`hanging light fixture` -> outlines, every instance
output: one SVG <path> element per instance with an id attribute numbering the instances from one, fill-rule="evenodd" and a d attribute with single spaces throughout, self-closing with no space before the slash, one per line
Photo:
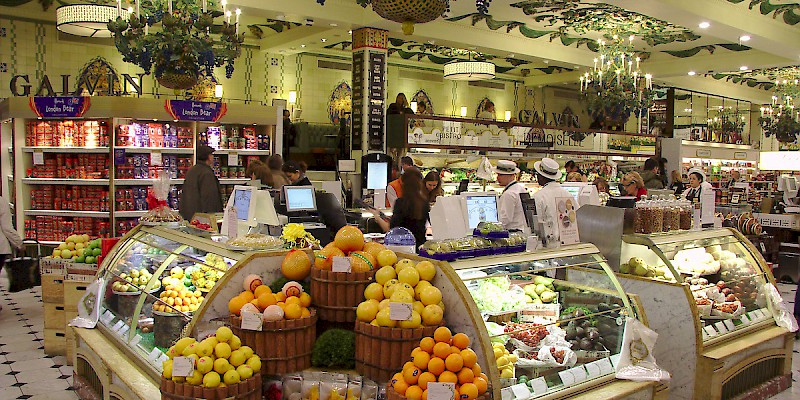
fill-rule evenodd
<path id="1" fill-rule="evenodd" d="M 492 62 L 469 60 L 467 61 L 456 61 L 450 62 L 444 65 L 444 78 L 452 80 L 475 81 L 495 79 L 495 66 Z"/>
<path id="2" fill-rule="evenodd" d="M 129 12 L 110 5 L 90 4 L 72 4 L 60 6 L 56 9 L 57 25 L 57 29 L 62 32 L 73 35 L 78 36 L 100 38 L 107 38 L 113 36 L 107 26 L 108 22 L 119 17 L 127 20 Z"/>
<path id="3" fill-rule="evenodd" d="M 771 106 L 761 107 L 759 122 L 767 138 L 774 135 L 779 142 L 794 142 L 800 134 L 800 114 L 797 110 L 796 104 L 800 97 L 800 67 L 792 66 L 769 71 L 766 75 L 775 81 L 775 93 L 772 97 Z"/>

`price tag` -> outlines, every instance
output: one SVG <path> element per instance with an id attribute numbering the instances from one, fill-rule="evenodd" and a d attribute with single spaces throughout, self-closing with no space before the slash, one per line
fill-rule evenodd
<path id="1" fill-rule="evenodd" d="M 621 354 L 615 354 L 610 357 L 610 360 L 613 366 L 616 367 L 619 363 L 619 359 L 620 361 Z"/>
<path id="2" fill-rule="evenodd" d="M 43 165 L 44 163 L 44 155 L 42 151 L 34 151 L 33 156 L 33 164 L 36 165 Z"/>
<path id="3" fill-rule="evenodd" d="M 227 224 L 227 230 L 226 234 L 229 239 L 235 239 L 238 235 L 238 219 L 236 210 L 235 206 L 228 209 L 227 208 L 224 219 Z"/>
<path id="4" fill-rule="evenodd" d="M 141 337 L 140 335 L 136 334 L 130 341 L 131 346 L 135 346 L 139 344 L 140 343 L 142 338 Z"/>
<path id="5" fill-rule="evenodd" d="M 715 323 L 714 326 L 719 333 L 722 334 L 727 333 L 728 331 L 728 329 L 722 321 Z"/>
<path id="6" fill-rule="evenodd" d="M 514 395 L 515 399 L 520 399 L 525 400 L 529 398 L 531 393 L 527 385 L 523 383 L 515 384 L 515 385 L 511 386 L 512 391 Z"/>
<path id="7" fill-rule="evenodd" d="M 756 320 L 765 318 L 764 317 L 763 309 L 753 310 L 753 316 L 754 316 Z"/>
<path id="8" fill-rule="evenodd" d="M 530 381 L 531 387 L 535 396 L 536 394 L 537 396 L 545 394 L 548 390 L 548 386 L 544 377 L 540 377 Z"/>
<path id="9" fill-rule="evenodd" d="M 228 166 L 238 166 L 239 164 L 238 153 L 229 153 L 228 156 Z"/>
<path id="10" fill-rule="evenodd" d="M 761 242 L 759 243 L 760 247 L 762 253 L 766 253 L 767 252 L 765 247 L 764 242 Z"/>
<path id="11" fill-rule="evenodd" d="M 540 242 L 537 236 L 530 236 L 527 238 L 526 247 L 526 252 L 533 252 L 537 250 L 540 246 Z"/>
<path id="12" fill-rule="evenodd" d="M 594 363 L 598 365 L 600 369 L 601 375 L 611 374 L 614 370 L 613 366 L 610 358 L 603 358 L 603 359 L 595 361 Z"/>
<path id="13" fill-rule="evenodd" d="M 586 369 L 582 366 L 578 366 L 570 369 L 571 370 L 567 370 L 572 374 L 574 381 L 575 384 L 580 383 L 588 379 L 587 373 Z"/>
<path id="14" fill-rule="evenodd" d="M 746 315 L 742 315 L 741 317 L 741 321 L 743 325 L 747 325 L 751 323 L 751 322 L 750 318 Z"/>
<path id="15" fill-rule="evenodd" d="M 702 332 L 702 340 L 705 341 L 709 339 L 709 337 L 705 330 L 700 331 Z"/>
<path id="16" fill-rule="evenodd" d="M 157 362 L 163 354 L 158 348 L 154 348 L 148 355 L 148 358 L 154 362 Z"/>
<path id="17" fill-rule="evenodd" d="M 455 383 L 437 383 L 432 382 L 428 384 L 428 400 L 450 400 L 454 399 L 455 395 Z M 505 394 L 503 396 L 504 400 L 506 399 Z M 513 399 L 513 396 L 509 399 Z"/>
<path id="18" fill-rule="evenodd" d="M 241 324 L 241 329 L 245 330 L 258 331 L 262 331 L 262 326 L 263 320 L 261 314 L 250 312 L 241 312 L 242 321 Z"/>
<path id="19" fill-rule="evenodd" d="M 732 320 L 725 320 L 723 321 L 726 328 L 730 331 L 731 331 L 735 330 L 735 326 Z"/>
<path id="20" fill-rule="evenodd" d="M 118 332 L 121 337 L 124 337 L 125 335 L 130 329 L 128 325 L 123 325 L 119 330 Z"/>
<path id="21" fill-rule="evenodd" d="M 740 200 L 740 194 L 736 193 L 731 196 L 731 204 L 738 204 Z"/>
<path id="22" fill-rule="evenodd" d="M 572 374 L 571 370 L 567 370 L 563 371 L 560 371 L 558 374 L 561 379 L 564 386 L 570 386 L 574 384 L 575 383 L 575 379 L 573 375 Z"/>
<path id="23" fill-rule="evenodd" d="M 518 314 L 518 318 L 520 322 L 536 323 L 538 324 L 545 325 L 557 322 L 560 316 L 560 304 L 527 304 Z"/>
<path id="24" fill-rule="evenodd" d="M 587 372 L 589 378 L 594 378 L 598 377 L 602 374 L 601 373 L 599 365 L 595 362 L 592 362 L 585 365 Z"/>
<path id="25" fill-rule="evenodd" d="M 106 310 L 102 317 L 103 322 L 107 325 L 113 320 L 114 316 L 112 312 L 108 310 Z"/>
<path id="26" fill-rule="evenodd" d="M 159 166 L 163 165 L 162 154 L 163 153 L 155 151 L 151 153 L 150 162 L 150 164 L 153 165 Z"/>
<path id="27" fill-rule="evenodd" d="M 390 319 L 396 321 L 409 321 L 412 317 L 413 305 L 410 303 L 400 303 L 392 302 L 389 303 L 390 311 Z"/>
<path id="28" fill-rule="evenodd" d="M 717 335 L 718 334 L 717 332 L 712 325 L 708 325 L 703 328 L 703 330 L 709 337 L 713 337 Z"/>
<path id="29" fill-rule="evenodd" d="M 189 357 L 173 357 L 173 367 L 172 374 L 173 376 L 184 377 L 189 376 L 193 373 L 194 367 L 194 359 Z"/>
<path id="30" fill-rule="evenodd" d="M 504 400 L 514 400 L 514 394 L 510 387 L 505 388 L 501 389 L 501 399 Z M 429 400 L 431 400 L 430 389 L 431 382 L 430 384 L 429 382 L 429 390 L 428 388 L 429 394 Z"/>
<path id="31" fill-rule="evenodd" d="M 332 272 L 341 272 L 348 273 L 352 272 L 351 261 L 352 260 L 348 257 L 334 256 L 332 264 Z"/>
<path id="32" fill-rule="evenodd" d="M 124 327 L 124 322 L 120 320 L 119 322 L 118 320 L 116 324 L 112 326 L 111 330 L 116 332 L 120 330 L 123 325 Z"/>
<path id="33" fill-rule="evenodd" d="M 163 362 L 169 360 L 169 357 L 165 354 L 163 353 L 162 352 L 158 358 L 157 363 L 159 364 L 163 364 Z"/>

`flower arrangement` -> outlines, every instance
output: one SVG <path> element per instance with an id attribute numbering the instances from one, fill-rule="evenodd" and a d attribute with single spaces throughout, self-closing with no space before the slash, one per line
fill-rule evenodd
<path id="1" fill-rule="evenodd" d="M 301 249 L 306 248 L 319 247 L 319 240 L 315 239 L 314 236 L 305 230 L 302 224 L 294 223 L 288 223 L 283 227 L 281 237 L 285 242 L 285 249 Z"/>
<path id="2" fill-rule="evenodd" d="M 791 143 L 795 141 L 800 131 L 800 122 L 797 121 L 792 117 L 791 112 L 783 112 L 776 114 L 766 114 L 759 118 L 759 123 L 764 131 L 766 138 L 774 135 L 779 142 L 784 143 Z"/>

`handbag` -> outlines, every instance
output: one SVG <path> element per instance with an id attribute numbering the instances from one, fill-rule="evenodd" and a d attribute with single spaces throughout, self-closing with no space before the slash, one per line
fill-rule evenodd
<path id="1" fill-rule="evenodd" d="M 22 244 L 34 244 L 37 246 L 25 246 L 25 250 L 19 251 L 14 248 L 12 257 L 6 260 L 5 264 L 9 281 L 9 291 L 13 293 L 29 289 L 41 285 L 41 280 L 39 264 L 39 260 L 41 257 L 41 246 L 37 239 L 24 239 Z"/>

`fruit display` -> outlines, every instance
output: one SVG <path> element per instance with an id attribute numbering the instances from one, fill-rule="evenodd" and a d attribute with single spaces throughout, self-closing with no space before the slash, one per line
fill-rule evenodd
<path id="1" fill-rule="evenodd" d="M 192 338 L 184 338 L 177 341 L 166 353 L 168 359 L 162 363 L 162 378 L 178 383 L 184 383 L 195 386 L 202 386 L 206 388 L 214 388 L 234 385 L 246 380 L 258 374 L 261 369 L 261 358 L 250 347 L 241 345 L 241 341 L 228 327 L 219 327 L 215 334 L 199 342 Z M 193 359 L 193 367 L 190 374 L 185 377 L 173 375 L 173 367 L 176 357 L 188 357 Z"/>
<path id="2" fill-rule="evenodd" d="M 284 377 L 283 382 L 277 382 L 276 386 L 281 387 L 280 393 L 276 393 L 275 398 L 269 398 L 269 388 L 266 394 L 268 400 L 309 400 L 313 398 L 321 400 L 377 400 L 379 389 L 377 382 L 356 375 L 334 374 L 323 374 L 308 371 L 300 374 Z"/>
<path id="3" fill-rule="evenodd" d="M 486 222 L 480 222 L 473 232 L 473 235 L 480 236 L 492 239 L 507 238 L 509 237 L 509 233 L 500 223 Z"/>
<path id="4" fill-rule="evenodd" d="M 626 263 L 621 264 L 619 270 L 620 273 L 629 274 L 644 277 L 648 277 L 660 280 L 674 282 L 675 280 L 668 268 L 664 265 L 660 266 L 650 266 L 642 259 L 638 257 L 633 257 Z"/>
<path id="5" fill-rule="evenodd" d="M 81 235 L 71 235 L 53 251 L 52 258 L 57 259 L 62 259 L 71 260 L 77 263 L 97 264 L 97 259 L 101 254 L 101 239 L 90 240 L 89 234 L 83 234 Z"/>
<path id="6" fill-rule="evenodd" d="M 139 218 L 139 222 L 143 224 L 148 224 L 152 225 L 174 223 L 180 223 L 184 221 L 180 214 L 178 212 L 167 207 L 160 207 L 149 211 L 144 215 Z"/>
<path id="7" fill-rule="evenodd" d="M 742 258 L 732 259 L 733 265 L 726 265 L 722 270 L 720 274 L 720 278 L 725 281 L 734 295 L 745 307 L 753 309 L 760 308 L 766 304 L 765 295 L 761 293 L 761 288 L 766 281 L 763 276 L 754 274 L 758 269 Z"/>
<path id="8" fill-rule="evenodd" d="M 719 272 L 721 264 L 719 260 L 720 255 L 715 256 L 711 253 L 707 252 L 705 248 L 692 248 L 678 251 L 670 261 L 677 271 L 683 274 L 696 275 L 710 275 Z"/>
<path id="9" fill-rule="evenodd" d="M 596 324 L 593 318 L 585 316 L 590 315 L 591 311 L 582 307 L 575 307 L 572 309 L 568 309 L 563 312 L 561 318 L 564 319 L 575 319 L 568 323 L 565 329 L 566 334 L 565 338 L 570 344 L 572 350 L 597 351 L 606 351 L 605 342 L 601 334 L 600 329 L 595 326 Z"/>
<path id="10" fill-rule="evenodd" d="M 184 285 L 188 287 L 192 292 L 197 289 L 203 292 L 208 292 L 225 273 L 231 266 L 223 257 L 212 253 L 208 253 L 203 263 L 199 262 L 185 269 Z M 191 285 L 186 285 L 187 281 Z"/>
<path id="11" fill-rule="evenodd" d="M 524 293 L 531 299 L 531 303 L 535 304 L 550 303 L 557 303 L 558 295 L 553 285 L 553 279 L 537 275 L 533 279 L 532 284 L 525 285 L 523 288 Z"/>
<path id="12" fill-rule="evenodd" d="M 491 239 L 479 236 L 471 236 L 459 239 L 441 240 L 430 240 L 425 242 L 420 248 L 418 254 L 424 257 L 445 261 L 452 261 L 457 259 L 491 255 L 513 253 L 525 251 L 527 241 L 527 237 L 520 233 L 512 233 L 504 237 L 498 237 Z"/>
<path id="13" fill-rule="evenodd" d="M 239 316 L 243 312 L 248 312 L 261 314 L 264 321 L 291 320 L 310 317 L 311 313 L 309 309 L 312 300 L 310 295 L 304 292 L 303 287 L 298 283 L 294 281 L 287 282 L 279 292 L 273 293 L 269 286 L 264 284 L 262 278 L 256 275 L 248 275 L 243 283 L 243 291 L 229 301 L 228 307 L 231 314 Z"/>
<path id="14" fill-rule="evenodd" d="M 285 248 L 290 249 L 297 249 L 308 248 L 316 246 L 319 246 L 319 241 L 312 235 L 306 231 L 302 224 L 294 223 L 288 223 L 283 227 L 281 237 L 285 244 Z"/>
<path id="15" fill-rule="evenodd" d="M 239 236 L 225 243 L 230 247 L 245 249 L 278 249 L 284 246 L 283 240 L 272 236 L 258 233 L 249 233 L 245 235 Z"/>
<path id="16" fill-rule="evenodd" d="M 429 282 L 436 276 L 436 267 L 430 261 L 423 261 L 416 263 L 408 259 L 397 260 L 396 254 L 391 250 L 375 248 L 382 263 L 380 268 L 375 274 L 375 281 L 367 286 L 364 292 L 365 301 L 359 304 L 356 310 L 356 318 L 360 321 L 383 327 L 413 329 L 423 326 L 435 326 L 441 324 L 445 310 L 441 291 Z M 401 320 L 397 321 L 390 318 L 391 303 L 403 303 L 412 305 L 411 316 L 409 320 Z M 388 263 L 396 261 L 393 265 Z"/>
<path id="17" fill-rule="evenodd" d="M 204 223 L 199 221 L 195 219 L 193 219 L 190 223 L 190 225 L 198 229 L 213 232 L 215 232 L 214 228 L 213 230 L 210 224 Z"/>
<path id="18" fill-rule="evenodd" d="M 298 280 L 304 280 L 309 276 L 311 268 L 311 261 L 307 253 L 301 250 L 293 249 L 287 253 L 281 265 L 282 275 L 289 279 Z"/>
<path id="19" fill-rule="evenodd" d="M 397 394 L 409 400 L 420 400 L 427 399 L 428 384 L 437 382 L 455 384 L 455 393 L 454 400 L 474 400 L 488 391 L 488 379 L 477 362 L 477 355 L 470 347 L 470 340 L 468 336 L 462 333 L 452 334 L 448 328 L 441 327 L 436 329 L 433 337 L 426 337 L 421 340 L 418 347 L 411 352 L 411 358 L 403 367 L 402 371 L 396 373 L 390 380 L 388 390 L 392 390 Z"/>
<path id="20" fill-rule="evenodd" d="M 527 346 L 533 348 L 539 347 L 541 341 L 549 334 L 547 327 L 536 323 L 517 323 L 509 322 L 504 327 L 504 332 L 509 333 L 510 337 Z"/>
<path id="21" fill-rule="evenodd" d="M 174 284 L 165 286 L 163 291 L 159 294 L 159 300 L 153 304 L 153 310 L 165 313 L 177 313 L 175 312 L 190 313 L 196 311 L 205 299 L 199 289 L 193 292 L 188 290 L 181 281 L 175 281 Z"/>
<path id="22" fill-rule="evenodd" d="M 477 287 L 470 287 L 469 290 L 479 310 L 483 313 L 499 313 L 515 311 L 522 309 L 525 305 L 533 300 L 528 296 L 520 286 L 512 285 L 508 277 L 491 277 L 478 281 Z"/>
<path id="23" fill-rule="evenodd" d="M 518 356 L 510 353 L 504 345 L 499 343 L 493 343 L 493 351 L 497 367 L 500 371 L 500 377 L 503 379 L 510 379 L 515 377 L 515 364 L 518 360 Z"/>
<path id="24" fill-rule="evenodd" d="M 152 276 L 152 274 L 145 268 L 140 269 L 133 269 L 126 273 L 121 273 L 118 277 L 126 282 L 118 280 L 112 283 L 112 290 L 115 292 L 139 292 L 145 289 Z M 160 282 L 157 282 L 155 289 L 160 288 Z"/>

